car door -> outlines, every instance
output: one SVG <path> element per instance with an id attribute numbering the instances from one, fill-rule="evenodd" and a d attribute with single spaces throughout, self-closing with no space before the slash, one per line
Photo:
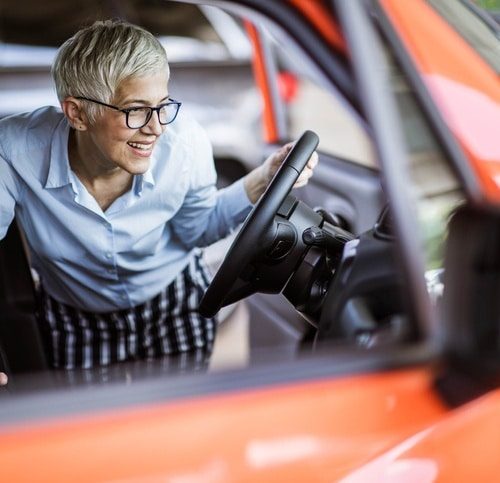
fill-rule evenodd
<path id="1" fill-rule="evenodd" d="M 398 43 L 381 27 L 387 18 L 379 3 L 342 0 L 334 3 L 349 49 L 356 95 L 377 148 L 377 160 L 383 171 L 382 180 L 394 221 L 372 232 L 393 243 L 402 273 L 409 317 L 418 330 L 414 337 L 403 340 L 391 339 L 388 344 L 362 345 L 346 338 L 335 343 L 329 340 L 310 357 L 286 361 L 276 349 L 260 366 L 212 375 L 167 379 L 158 375 L 148 380 L 145 374 L 123 367 L 125 384 L 40 395 L 32 399 L 15 397 L 0 407 L 0 473 L 5 481 L 149 481 L 387 481 L 469 481 L 478 476 L 481 480 L 494 479 L 498 473 L 497 453 L 499 434 L 494 423 L 498 420 L 498 391 L 451 412 L 443 377 L 450 362 L 444 354 L 436 354 L 440 335 L 431 330 L 435 321 L 429 293 L 420 291 L 429 262 L 443 263 L 442 249 L 426 257 L 425 250 L 426 228 L 435 228 L 429 240 L 441 240 L 448 227 L 446 218 L 465 185 L 455 171 L 447 168 L 451 157 L 446 142 L 436 142 L 438 131 L 425 103 L 425 91 L 418 94 L 404 61 L 414 59 L 396 52 Z M 283 3 L 241 0 L 222 4 L 266 20 L 286 31 L 289 43 L 301 43 L 306 59 L 322 68 L 330 90 L 341 90 L 327 64 L 338 58 L 331 52 L 324 58 L 316 57 L 316 33 L 311 40 L 299 27 L 314 24 L 297 19 L 298 13 Z M 416 144 L 404 133 L 408 121 L 418 133 Z M 470 387 L 470 379 L 458 378 L 458 393 Z M 421 219 L 415 215 L 418 207 L 428 216 Z M 290 2 L 297 5 L 311 5 L 307 0 Z M 326 309 L 325 322 L 334 319 Z M 439 175 L 438 187 L 433 184 L 434 175 Z M 486 448 L 475 458 L 477 448 Z M 307 7 L 297 12 L 306 16 Z M 438 209 L 445 203 L 445 214 Z"/>

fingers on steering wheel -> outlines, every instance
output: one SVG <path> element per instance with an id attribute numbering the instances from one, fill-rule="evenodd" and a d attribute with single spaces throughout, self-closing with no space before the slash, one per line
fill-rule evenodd
<path id="1" fill-rule="evenodd" d="M 319 159 L 319 157 L 316 151 L 315 150 L 309 159 L 307 165 L 307 167 L 311 169 L 311 170 L 315 168 L 318 163 Z"/>
<path id="2" fill-rule="evenodd" d="M 8 382 L 8 377 L 5 373 L 1 372 L 0 373 L 0 386 L 3 386 L 7 384 Z"/>

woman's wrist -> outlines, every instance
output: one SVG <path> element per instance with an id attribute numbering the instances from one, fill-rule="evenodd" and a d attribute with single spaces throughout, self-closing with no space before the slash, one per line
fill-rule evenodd
<path id="1" fill-rule="evenodd" d="M 252 204 L 256 203 L 265 190 L 268 185 L 263 166 L 259 166 L 246 175 L 244 181 L 244 186 L 248 197 Z"/>

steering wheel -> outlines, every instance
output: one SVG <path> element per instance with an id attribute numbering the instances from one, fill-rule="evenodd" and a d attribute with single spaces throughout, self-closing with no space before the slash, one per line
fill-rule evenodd
<path id="1" fill-rule="evenodd" d="M 256 285 L 251 281 L 249 263 L 260 255 L 261 239 L 272 223 L 296 181 L 319 143 L 319 137 L 312 131 L 305 131 L 295 144 L 285 159 L 264 193 L 251 211 L 230 248 L 223 262 L 206 291 L 199 306 L 199 313 L 205 317 L 213 317 L 221 307 L 237 301 L 257 291 Z M 258 275 L 253 281 L 259 281 Z"/>

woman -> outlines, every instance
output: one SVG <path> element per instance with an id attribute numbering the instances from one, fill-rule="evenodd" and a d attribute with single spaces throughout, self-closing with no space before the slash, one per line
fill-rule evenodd
<path id="1" fill-rule="evenodd" d="M 181 103 L 171 98 L 168 90 L 169 70 L 165 51 L 152 34 L 136 26 L 118 21 L 103 21 L 79 31 L 60 48 L 53 67 L 53 75 L 62 110 L 48 107 L 0 121 L 0 239 L 4 236 L 15 214 L 24 231 L 30 248 L 32 264 L 41 276 L 41 303 L 40 323 L 45 334 L 50 362 L 54 368 L 66 368 L 103 366 L 120 361 L 151 358 L 197 350 L 209 352 L 215 336 L 216 324 L 213 319 L 203 319 L 195 310 L 209 281 L 197 250 L 225 236 L 243 220 L 266 187 L 290 148 L 286 146 L 268 158 L 262 165 L 226 189 L 217 191 L 211 147 L 203 129 L 182 111 Z M 306 184 L 318 159 L 314 154 L 296 185 Z"/>

